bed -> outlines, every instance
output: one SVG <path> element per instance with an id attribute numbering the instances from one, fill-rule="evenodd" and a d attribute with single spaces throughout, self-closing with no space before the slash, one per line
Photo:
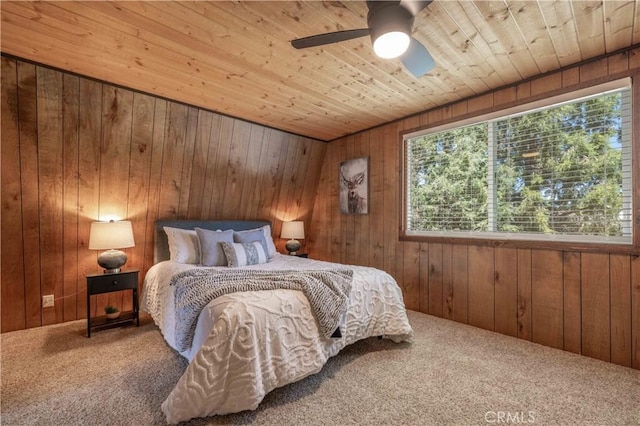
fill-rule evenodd
<path id="1" fill-rule="evenodd" d="M 271 235 L 270 223 L 265 221 L 157 221 L 155 229 L 154 264 L 146 274 L 140 308 L 150 314 L 168 344 L 189 361 L 186 371 L 161 406 L 168 423 L 173 424 L 193 418 L 224 414 L 256 409 L 266 394 L 272 390 L 319 372 L 328 359 L 353 342 L 373 336 L 388 338 L 395 342 L 410 341 L 413 333 L 407 317 L 400 288 L 389 274 L 373 268 L 330 263 L 276 253 Z M 298 287 L 229 292 L 207 301 L 202 310 L 194 314 L 185 309 L 181 280 L 217 288 L 220 277 L 231 278 L 235 273 L 250 277 L 323 276 L 334 273 L 342 274 L 348 289 L 343 296 L 345 310 L 333 316 L 336 327 L 329 337 L 327 327 L 317 310 L 321 304 Z M 241 246 L 267 256 L 267 261 L 239 267 L 219 266 L 206 248 L 215 246 L 217 250 Z M 184 256 L 191 249 L 175 254 L 167 238 L 176 232 L 193 242 L 193 230 L 197 230 L 202 246 L 197 264 Z M 228 235 L 249 237 L 257 235 L 255 230 L 262 230 L 266 241 L 252 241 L 241 243 L 212 243 L 205 238 L 224 238 Z M 217 284 L 201 283 L 201 276 L 215 277 Z M 191 321 L 189 332 L 185 333 L 186 325 Z M 182 263 L 185 259 L 194 263 Z M 199 266 L 200 262 L 211 266 Z"/>

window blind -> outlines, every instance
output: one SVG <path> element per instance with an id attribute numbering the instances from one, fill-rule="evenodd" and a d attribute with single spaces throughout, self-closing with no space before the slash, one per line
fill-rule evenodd
<path id="1" fill-rule="evenodd" d="M 465 235 L 474 237 L 555 239 L 571 241 L 601 241 L 630 243 L 632 228 L 631 141 L 631 89 L 627 86 L 533 109 L 435 132 L 413 135 L 405 139 L 405 228 L 409 234 Z"/>

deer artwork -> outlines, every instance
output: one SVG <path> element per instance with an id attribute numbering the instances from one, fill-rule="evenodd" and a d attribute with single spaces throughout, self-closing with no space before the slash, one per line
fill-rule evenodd
<path id="1" fill-rule="evenodd" d="M 342 185 L 346 188 L 347 194 L 347 208 L 346 213 L 353 214 L 358 214 L 367 213 L 367 199 L 359 195 L 359 189 L 365 178 L 365 170 L 357 173 L 349 178 L 345 177 L 344 172 L 341 172 L 341 177 Z"/>

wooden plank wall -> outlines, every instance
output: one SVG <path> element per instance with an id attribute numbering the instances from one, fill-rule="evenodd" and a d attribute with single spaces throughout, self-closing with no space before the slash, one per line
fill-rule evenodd
<path id="1" fill-rule="evenodd" d="M 96 252 L 87 249 L 91 221 L 115 218 L 132 220 L 136 247 L 127 250 L 128 260 L 126 267 L 140 269 L 143 275 L 153 262 L 153 224 L 156 219 L 264 219 L 272 221 L 275 240 L 282 252 L 285 241 L 278 238 L 282 221 L 300 219 L 309 224 L 319 176 L 327 144 L 207 111 L 2 56 L 1 81 L 2 182 L 1 191 L 1 323 L 3 332 L 86 318 L 86 274 L 100 272 Z M 127 294 L 98 295 L 92 303 L 93 313 L 99 313 L 108 302 L 129 309 L 132 301 Z M 54 308 L 40 308 L 44 294 L 54 294 Z"/>
<path id="2" fill-rule="evenodd" d="M 393 275 L 403 289 L 406 306 L 411 309 L 622 365 L 640 369 L 640 257 L 626 254 L 569 251 L 529 248 L 511 248 L 431 242 L 400 241 L 400 179 L 401 131 L 439 125 L 446 121 L 481 113 L 573 89 L 627 76 L 640 77 L 640 50 L 636 49 L 570 68 L 493 92 L 485 94 L 331 142 L 321 172 L 308 248 L 313 257 L 333 261 L 348 260 L 357 264 L 379 267 Z M 338 182 L 336 178 L 339 162 L 358 156 L 370 156 L 370 215 L 342 216 L 337 207 Z M 640 121 L 634 121 L 635 198 L 640 200 Z M 634 91 L 634 108 L 640 105 L 640 84 L 636 81 Z"/>

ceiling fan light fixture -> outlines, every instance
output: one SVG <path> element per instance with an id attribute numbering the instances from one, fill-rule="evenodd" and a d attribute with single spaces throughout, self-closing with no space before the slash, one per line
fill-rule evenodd
<path id="1" fill-rule="evenodd" d="M 423 44 L 419 41 L 412 37 L 414 17 L 434 0 L 399 0 L 391 1 L 367 0 L 367 28 L 337 31 L 300 38 L 291 41 L 292 46 L 297 49 L 324 45 L 353 39 L 369 35 L 374 52 L 379 57 L 385 59 L 399 58 L 406 69 L 416 78 L 420 78 L 435 67 L 435 61 Z"/>
<path id="2" fill-rule="evenodd" d="M 410 38 L 407 33 L 400 31 L 390 31 L 379 36 L 374 40 L 373 45 L 374 52 L 381 58 L 390 59 L 398 57 L 405 53 L 409 46 L 410 42 Z"/>

